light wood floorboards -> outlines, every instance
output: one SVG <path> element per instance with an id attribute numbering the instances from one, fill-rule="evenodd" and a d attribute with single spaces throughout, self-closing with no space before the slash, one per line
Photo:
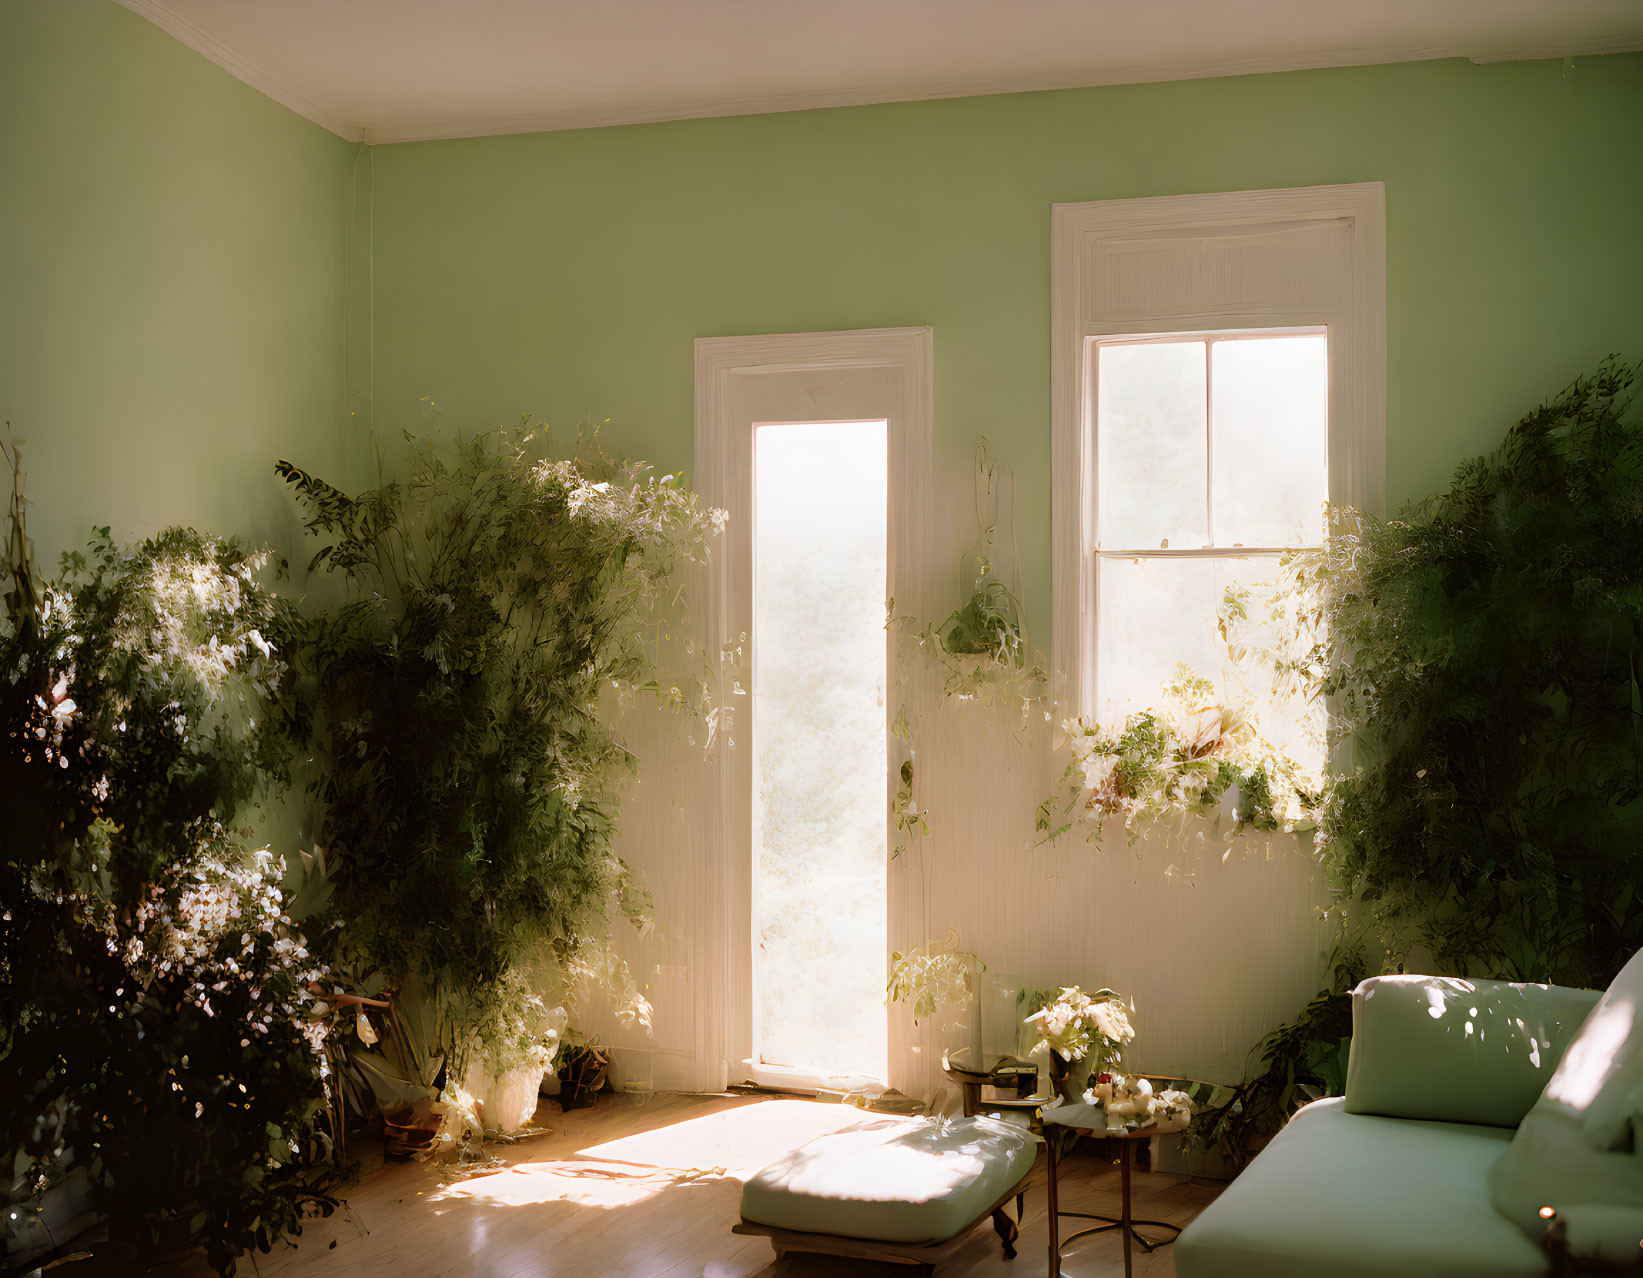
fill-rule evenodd
<path id="1" fill-rule="evenodd" d="M 607 1275 L 640 1278 L 905 1278 L 914 1271 L 903 1266 L 796 1256 L 777 1263 L 767 1240 L 733 1235 L 742 1179 L 805 1139 L 864 1117 L 859 1110 L 804 1101 L 660 1094 L 646 1100 L 606 1094 L 594 1108 L 563 1115 L 548 1101 L 537 1116 L 548 1132 L 496 1148 L 504 1165 L 479 1174 L 453 1175 L 449 1168 L 412 1162 L 388 1164 L 342 1192 L 348 1205 L 334 1217 L 310 1224 L 295 1246 L 281 1245 L 269 1256 L 245 1257 L 238 1274 L 266 1278 L 529 1278 Z M 1006 1262 L 991 1226 L 977 1227 L 960 1256 L 938 1270 L 940 1278 L 1034 1278 L 1047 1272 L 1043 1187 L 1031 1190 L 1017 1260 Z M 1164 1174 L 1136 1175 L 1135 1215 L 1185 1223 L 1215 1198 L 1220 1185 Z M 1063 1178 L 1063 1208 L 1117 1214 L 1117 1169 L 1074 1154 Z M 1115 1233 L 1076 1243 L 1063 1264 L 1069 1278 L 1104 1278 L 1122 1273 L 1121 1245 Z M 1174 1264 L 1168 1246 L 1149 1257 L 1137 1247 L 1135 1273 L 1142 1278 L 1174 1278 Z"/>

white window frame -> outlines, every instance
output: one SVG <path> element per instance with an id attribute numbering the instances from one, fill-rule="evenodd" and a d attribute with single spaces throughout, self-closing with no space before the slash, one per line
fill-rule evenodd
<path id="1" fill-rule="evenodd" d="M 770 397 L 752 386 L 789 373 L 790 401 L 762 414 L 763 420 L 886 420 L 888 450 L 888 591 L 900 609 L 924 616 L 933 424 L 933 329 L 920 327 L 696 339 L 695 346 L 695 487 L 705 502 L 731 512 L 724 536 L 713 551 L 694 613 L 696 632 L 705 652 L 719 655 L 752 629 L 753 422 L 747 418 L 745 395 L 760 393 L 767 411 Z M 718 908 L 694 924 L 725 941 L 707 985 L 714 990 L 724 1047 L 723 1071 L 731 1081 L 748 1076 L 761 1085 L 803 1091 L 833 1084 L 834 1080 L 759 1062 L 753 996 L 753 755 L 750 724 L 731 718 L 711 756 L 704 873 L 724 888 L 712 898 Z M 893 794 L 908 747 L 889 731 L 893 700 L 887 695 L 886 856 L 894 845 Z M 831 411 L 828 400 L 859 373 L 876 378 L 875 398 L 866 407 L 852 391 L 849 412 Z M 899 1022 L 886 1011 L 890 1068 L 905 1055 Z M 888 880 L 887 920 L 893 924 L 900 906 L 893 874 Z M 886 633 L 886 655 L 890 686 L 895 685 L 895 652 Z M 725 696 L 719 704 L 733 716 L 744 714 L 739 698 Z"/>
<path id="2" fill-rule="evenodd" d="M 1385 224 L 1383 183 L 1058 204 L 1052 208 L 1052 662 L 1056 702 L 1064 716 L 1095 714 L 1097 633 L 1096 406 L 1091 365 L 1097 341 L 1103 338 L 1192 336 L 1319 328 L 1327 332 L 1329 371 L 1328 501 L 1381 514 L 1385 498 Z"/>

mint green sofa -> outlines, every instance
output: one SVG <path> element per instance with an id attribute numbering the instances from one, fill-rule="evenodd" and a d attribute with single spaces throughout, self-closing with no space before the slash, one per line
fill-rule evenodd
<path id="1" fill-rule="evenodd" d="M 1530 1235 L 1491 1205 L 1490 1169 L 1508 1148 L 1518 1125 L 1538 1099 L 1561 1056 L 1601 996 L 1596 992 L 1553 986 L 1396 975 L 1370 979 L 1354 990 L 1354 1026 L 1345 1096 L 1307 1104 L 1175 1243 L 1177 1278 L 1527 1278 L 1550 1273 L 1548 1257 Z"/>

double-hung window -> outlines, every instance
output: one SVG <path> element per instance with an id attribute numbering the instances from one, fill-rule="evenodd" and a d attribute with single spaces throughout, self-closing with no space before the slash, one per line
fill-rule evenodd
<path id="1" fill-rule="evenodd" d="M 1321 542 L 1327 502 L 1377 511 L 1382 503 L 1384 458 L 1384 214 L 1380 184 L 1346 186 L 1057 205 L 1054 212 L 1052 293 L 1054 666 L 1062 711 L 1118 726 L 1134 710 L 1155 703 L 1181 662 L 1213 680 L 1223 704 L 1251 709 L 1269 740 L 1315 768 L 1325 761 L 1319 711 L 1275 694 L 1270 670 L 1245 651 L 1273 645 L 1261 613 L 1285 551 Z"/>
<path id="2" fill-rule="evenodd" d="M 1277 329 L 1095 340 L 1089 365 L 1095 384 L 1094 545 L 1086 563 L 1097 614 L 1094 703 L 1099 720 L 1114 724 L 1149 703 L 1182 663 L 1214 681 L 1224 701 L 1252 712 L 1267 738 L 1314 771 L 1322 765 L 1322 726 L 1297 699 L 1279 694 L 1266 667 L 1234 653 L 1271 645 L 1263 612 L 1284 551 L 1320 542 L 1326 497 L 1329 412 L 1327 334 L 1323 329 Z"/>

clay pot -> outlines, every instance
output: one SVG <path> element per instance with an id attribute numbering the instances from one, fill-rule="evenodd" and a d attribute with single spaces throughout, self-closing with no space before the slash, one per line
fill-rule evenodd
<path id="1" fill-rule="evenodd" d="M 591 1104 L 596 1094 L 604 1084 L 610 1063 L 610 1050 L 602 1047 L 585 1046 L 568 1049 L 557 1072 L 560 1083 L 559 1101 L 562 1109 L 566 1111 Z"/>
<path id="2" fill-rule="evenodd" d="M 419 1102 L 384 1114 L 385 1156 L 397 1158 L 408 1158 L 429 1147 L 432 1143 L 441 1123 L 440 1116 L 433 1114 L 427 1102 Z"/>

